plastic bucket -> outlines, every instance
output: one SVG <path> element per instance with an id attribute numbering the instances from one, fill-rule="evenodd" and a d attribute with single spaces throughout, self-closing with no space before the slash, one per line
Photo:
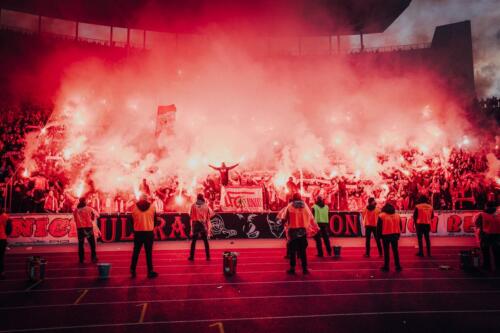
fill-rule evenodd
<path id="1" fill-rule="evenodd" d="M 232 276 L 236 274 L 237 258 L 237 253 L 233 252 L 224 252 L 223 255 L 223 274 L 227 276 Z"/>
<path id="2" fill-rule="evenodd" d="M 341 246 L 334 246 L 333 248 L 333 252 L 335 257 L 340 257 L 341 253 Z"/>
<path id="3" fill-rule="evenodd" d="M 472 249 L 470 250 L 460 251 L 459 255 L 460 261 L 460 268 L 467 271 L 474 270 L 478 269 L 480 265 L 480 250 L 478 249 Z"/>
<path id="4" fill-rule="evenodd" d="M 39 256 L 31 256 L 33 257 L 28 257 L 26 261 L 26 269 L 27 277 L 29 281 L 36 281 L 43 280 L 45 276 L 45 272 L 47 261 L 47 260 L 39 258 L 41 257 Z"/>
<path id="5" fill-rule="evenodd" d="M 109 278 L 110 268 L 111 270 L 111 264 L 109 263 L 99 263 L 97 265 L 99 277 L 101 279 L 105 279 Z"/>

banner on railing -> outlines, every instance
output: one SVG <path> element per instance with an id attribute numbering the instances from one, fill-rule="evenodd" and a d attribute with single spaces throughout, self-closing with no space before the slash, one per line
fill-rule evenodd
<path id="1" fill-rule="evenodd" d="M 77 243 L 76 225 L 71 214 L 16 214 L 11 216 L 12 224 L 12 232 L 7 241 L 11 244 L 62 244 Z"/>
<path id="2" fill-rule="evenodd" d="M 11 218 L 13 231 L 8 240 L 10 244 L 62 244 L 77 243 L 76 227 L 71 214 L 13 214 Z M 226 213 L 222 212 L 214 215 L 211 220 L 214 239 L 247 238 L 251 239 L 262 238 L 284 238 L 284 222 L 276 218 L 276 213 Z M 466 211 L 442 211 L 436 213 L 431 225 L 431 234 L 438 236 L 474 236 L 474 218 L 478 212 Z M 102 234 L 101 241 L 106 242 L 129 241 L 133 240 L 132 220 L 129 214 L 108 214 L 99 216 L 98 223 Z M 189 215 L 174 213 L 157 214 L 157 225 L 154 231 L 156 240 L 178 240 L 187 239 L 190 233 Z M 364 232 L 360 212 L 330 212 L 329 232 L 332 237 L 360 237 Z M 415 231 L 411 212 L 401 212 L 403 228 L 402 236 L 412 236 Z"/>
<path id="3" fill-rule="evenodd" d="M 261 187 L 243 186 L 227 186 L 225 187 L 221 187 L 221 210 L 225 212 L 229 211 L 234 212 L 263 212 L 263 195 Z"/>
<path id="4" fill-rule="evenodd" d="M 431 222 L 431 228 L 430 235 L 449 236 L 453 236 L 474 235 L 475 218 L 479 211 L 436 211 L 433 219 Z M 402 236 L 410 236 L 416 233 L 413 217 L 413 211 L 406 211 L 402 212 L 399 212 L 402 220 Z"/>

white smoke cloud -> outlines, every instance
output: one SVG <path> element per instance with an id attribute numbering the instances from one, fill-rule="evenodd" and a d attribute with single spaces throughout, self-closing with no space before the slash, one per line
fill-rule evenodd
<path id="1" fill-rule="evenodd" d="M 120 190 L 131 192 L 145 176 L 156 184 L 163 183 L 168 176 L 178 176 L 182 187 L 194 192 L 197 182 L 210 172 L 208 164 L 241 163 L 241 170 L 273 170 L 281 179 L 298 170 L 309 171 L 319 175 L 331 175 L 341 160 L 353 173 L 376 180 L 383 167 L 377 161 L 377 155 L 415 146 L 429 155 L 457 142 L 467 131 L 468 125 L 458 108 L 445 102 L 450 99 L 432 84 L 429 73 L 411 74 L 403 77 L 366 65 L 357 70 L 349 65 L 349 58 L 317 59 L 311 62 L 286 59 L 260 59 L 217 39 L 201 56 L 186 59 L 173 57 L 163 51 L 150 54 L 142 53 L 114 66 L 96 61 L 79 63 L 69 69 L 63 81 L 53 118 L 64 123 L 66 128 L 61 150 L 65 158 L 66 173 L 75 188 L 85 176 L 93 180 L 97 188 L 105 192 Z M 178 109 L 174 137 L 155 137 L 156 107 L 174 103 Z M 394 159 L 388 165 L 396 165 L 398 161 Z"/>

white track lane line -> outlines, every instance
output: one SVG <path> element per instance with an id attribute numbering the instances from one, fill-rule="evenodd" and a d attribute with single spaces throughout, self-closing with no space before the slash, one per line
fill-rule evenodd
<path id="1" fill-rule="evenodd" d="M 158 289 L 162 288 L 193 287 L 225 286 L 248 285 L 290 284 L 337 282 L 348 283 L 355 283 L 371 281 L 395 281 L 399 282 L 410 281 L 440 281 L 444 280 L 449 281 L 456 281 L 460 280 L 467 281 L 496 281 L 500 280 L 500 277 L 418 277 L 416 278 L 366 278 L 332 279 L 310 280 L 284 280 L 264 281 L 240 282 L 199 283 L 179 284 L 164 284 L 142 285 L 113 286 L 99 287 L 81 286 L 77 287 L 65 288 L 39 289 L 33 289 L 28 292 L 32 293 L 37 292 L 47 292 L 49 293 L 71 291 L 81 291 L 82 289 L 97 290 L 110 290 L 133 289 L 146 289 L 151 288 Z M 0 291 L 0 294 L 11 294 L 28 293 L 24 289 L 22 290 Z"/>
<path id="2" fill-rule="evenodd" d="M 159 274 L 159 279 L 163 276 L 203 276 L 222 275 L 221 271 L 217 272 L 191 272 L 169 273 L 163 273 Z M 380 271 L 380 268 L 362 268 L 340 269 L 313 269 L 309 268 L 309 271 L 314 272 L 346 272 L 369 271 Z M 73 280 L 97 280 L 99 275 L 90 275 L 88 276 L 73 276 L 51 277 L 45 277 L 44 280 L 64 280 L 68 279 Z M 265 270 L 261 271 L 238 271 L 238 275 L 254 274 L 269 273 L 280 273 L 285 274 L 287 270 Z M 439 270 L 439 267 L 404 267 L 404 270 L 410 270 L 414 271 L 421 270 L 425 271 L 432 270 Z M 8 279 L 0 280 L 0 283 L 19 281 L 26 281 L 26 278 L 18 278 L 16 279 Z M 129 274 L 112 275 L 109 277 L 116 278 L 130 278 L 130 272 Z"/>
<path id="3" fill-rule="evenodd" d="M 314 264 L 329 265 L 349 264 L 350 263 L 354 264 L 365 263 L 383 263 L 383 260 L 348 261 L 312 261 L 308 260 L 308 265 Z M 155 268 L 171 268 L 194 267 L 220 267 L 221 260 L 211 260 L 211 262 L 217 262 L 212 264 L 200 264 L 196 262 L 194 263 L 183 265 L 154 265 Z M 245 263 L 238 263 L 238 267 L 245 266 L 279 265 L 289 265 L 288 260 L 283 259 L 278 262 L 267 262 Z M 435 260 L 416 260 L 406 261 L 403 263 L 429 263 L 438 264 L 444 262 L 448 263 L 453 262 L 458 263 L 458 260 L 449 259 Z M 60 268 L 50 268 L 50 271 L 79 271 L 91 269 L 91 265 L 86 267 Z M 25 270 L 20 269 L 16 270 L 5 270 L 6 274 L 10 273 L 25 272 Z M 112 266 L 113 269 L 130 269 L 130 265 L 125 266 Z M 203 262 L 207 262 L 204 259 L 199 259 Z M 146 266 L 143 264 L 138 266 Z"/>
<path id="4" fill-rule="evenodd" d="M 284 253 L 280 256 L 250 256 L 252 257 L 239 256 L 240 260 L 253 259 L 261 259 L 265 260 L 272 259 L 281 259 L 285 260 L 284 257 Z M 164 258 L 158 257 L 155 253 L 153 256 L 155 261 L 165 261 L 169 262 L 174 261 L 186 261 L 189 254 L 188 252 L 186 256 L 180 256 L 176 258 Z M 109 260 L 100 257 L 100 261 L 104 262 L 108 261 L 112 263 L 130 263 L 131 252 L 126 255 L 119 257 L 123 260 L 117 260 L 113 259 Z M 445 255 L 439 256 L 434 255 L 430 258 L 428 257 L 420 258 L 419 261 L 427 261 L 438 260 L 451 257 L 456 257 L 458 262 L 458 254 L 449 255 Z M 77 264 L 78 258 L 77 254 L 75 252 L 74 260 L 52 261 L 49 257 L 49 259 L 46 258 L 50 264 Z M 341 260 L 347 258 L 356 258 L 358 259 L 363 257 L 363 255 L 343 255 L 339 258 L 331 257 L 326 257 L 323 259 L 326 263 L 327 260 Z M 27 265 L 24 262 L 20 263 L 18 259 L 14 262 L 10 262 L 6 261 L 5 264 L 7 266 L 23 266 Z M 366 258 L 366 262 L 372 259 L 378 259 L 378 256 L 375 256 L 371 258 Z M 204 260 L 204 252 L 202 256 L 201 253 L 198 260 Z M 309 255 L 308 253 L 308 258 L 318 258 L 314 255 Z M 222 261 L 222 259 L 216 258 L 212 261 Z M 401 259 L 401 252 L 400 257 Z"/>
<path id="5" fill-rule="evenodd" d="M 227 251 L 238 252 L 241 254 L 263 254 L 281 252 L 285 251 L 286 247 L 284 246 L 279 248 L 262 248 L 262 250 L 256 251 L 247 251 L 247 249 L 240 249 L 236 248 L 228 249 L 211 249 L 212 253 L 222 254 Z M 470 247 L 465 245 L 452 248 L 433 247 L 433 253 L 437 254 L 456 253 L 456 252 Z M 69 257 L 77 253 L 77 245 L 75 242 L 74 247 L 75 251 L 61 252 L 40 252 L 44 255 L 56 257 Z M 160 255 L 181 255 L 190 250 L 189 246 L 185 249 L 173 250 L 154 250 Z M 132 251 L 132 242 L 130 242 L 131 246 L 130 249 L 104 250 L 99 252 L 106 256 L 118 256 L 120 252 L 127 253 Z M 349 252 L 354 252 L 364 254 L 365 248 L 364 247 L 342 247 L 342 253 Z M 33 252 L 36 252 L 37 246 L 32 246 L 32 249 L 24 253 L 17 252 L 10 255 L 14 256 L 22 257 Z M 418 250 L 418 247 L 400 246 L 400 251 L 404 253 Z M 314 244 L 307 252 L 315 252 Z M 203 247 L 201 247 L 196 249 L 197 252 L 204 252 Z M 377 250 L 375 246 L 371 246 L 371 250 Z M 97 250 L 99 250 L 99 244 L 97 244 Z"/>
<path id="6" fill-rule="evenodd" d="M 0 307 L 0 311 L 7 310 L 22 310 L 42 308 L 68 307 L 75 306 L 91 306 L 110 305 L 133 304 L 154 303 L 194 302 L 207 302 L 245 300 L 270 299 L 275 299 L 312 298 L 310 297 L 318 298 L 325 297 L 380 296 L 407 295 L 432 295 L 436 294 L 445 295 L 452 295 L 456 294 L 460 295 L 487 294 L 499 294 L 500 290 L 453 290 L 451 291 L 404 291 L 382 292 L 368 292 L 346 293 L 307 294 L 287 295 L 272 295 L 252 296 L 230 297 L 191 298 L 177 299 L 154 299 L 126 301 L 94 302 L 73 303 L 57 304 L 50 304 L 22 306 L 16 306 Z"/>
<path id="7" fill-rule="evenodd" d="M 135 322 L 106 324 L 84 325 L 66 326 L 38 328 L 3 330 L 0 333 L 9 332 L 20 332 L 49 331 L 77 329 L 105 328 L 122 327 L 137 327 L 155 325 L 193 324 L 200 323 L 228 322 L 245 321 L 259 321 L 274 320 L 297 319 L 327 318 L 344 317 L 388 316 L 395 315 L 413 315 L 456 314 L 485 314 L 500 313 L 500 309 L 465 309 L 461 310 L 441 310 L 403 311 L 381 312 L 363 312 L 316 314 L 304 315 L 279 316 L 257 317 L 223 318 L 218 318 L 191 320 L 154 321 L 145 322 L 139 323 Z"/>

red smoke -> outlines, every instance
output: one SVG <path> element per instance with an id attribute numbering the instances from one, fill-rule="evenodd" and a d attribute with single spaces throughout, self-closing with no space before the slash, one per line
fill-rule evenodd
<path id="1" fill-rule="evenodd" d="M 477 144 L 461 111 L 435 82 L 433 74 L 420 67 L 405 71 L 404 75 L 377 65 L 372 55 L 316 57 L 262 57 L 263 50 L 238 47 L 245 43 L 224 35 L 212 36 L 203 51 L 175 56 L 168 50 L 158 49 L 149 53 L 139 53 L 121 61 L 86 60 L 68 67 L 58 95 L 52 122 L 65 127 L 63 138 L 49 142 L 52 154 L 64 157 L 60 163 L 71 182 L 74 193 L 81 192 L 82 179 L 89 178 L 104 192 L 125 191 L 135 193 L 142 178 L 147 178 L 157 185 L 164 183 L 169 176 L 178 176 L 181 187 L 193 194 L 199 182 L 210 172 L 207 164 L 240 163 L 240 170 L 268 170 L 279 184 L 293 172 L 302 171 L 328 177 L 349 172 L 355 176 L 379 181 L 379 171 L 398 166 L 399 150 L 415 147 L 427 156 L 446 156 L 452 146 Z M 155 137 L 157 105 L 175 104 L 177 108 L 175 135 Z M 26 166 L 30 169 L 38 168 L 30 158 L 41 142 L 32 140 L 28 146 Z M 390 160 L 382 166 L 376 158 L 381 154 L 389 154 Z"/>

